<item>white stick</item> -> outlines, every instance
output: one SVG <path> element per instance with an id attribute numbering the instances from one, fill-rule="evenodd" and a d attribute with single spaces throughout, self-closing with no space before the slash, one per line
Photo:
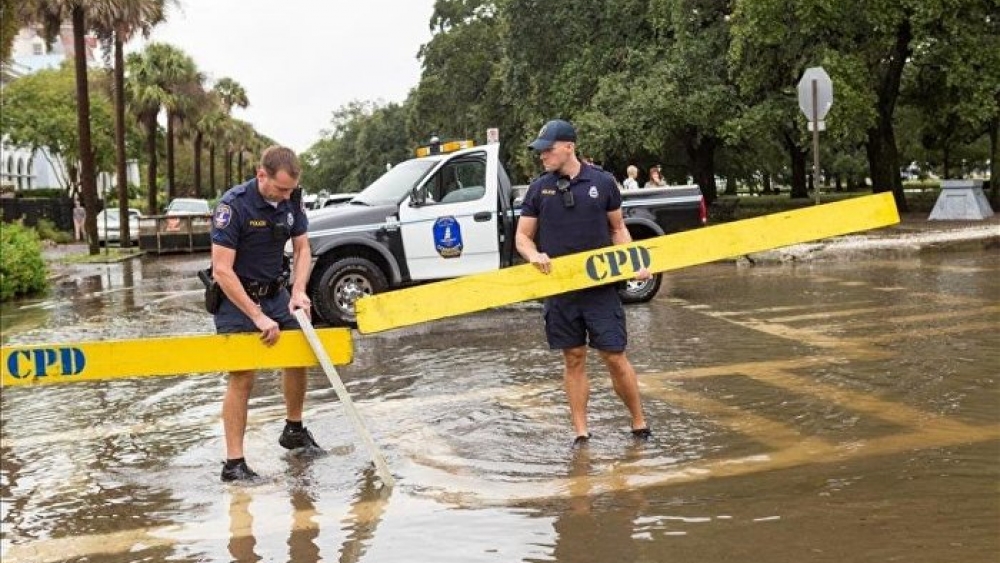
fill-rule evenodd
<path id="1" fill-rule="evenodd" d="M 368 449 L 378 475 L 384 485 L 388 487 L 394 487 L 394 479 L 388 467 L 384 458 L 378 449 L 372 437 L 365 426 L 335 368 L 318 337 L 305 311 L 300 309 L 294 313 L 300 325 L 301 329 L 322 367 L 338 397 L 343 405 L 346 413 L 353 424 L 357 432 L 365 443 Z"/>

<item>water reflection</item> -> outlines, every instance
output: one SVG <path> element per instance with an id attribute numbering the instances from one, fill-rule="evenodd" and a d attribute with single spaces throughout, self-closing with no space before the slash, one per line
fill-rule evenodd
<path id="1" fill-rule="evenodd" d="M 356 563 L 362 560 L 376 536 L 376 531 L 388 505 L 391 489 L 382 487 L 373 468 L 366 468 L 359 477 L 357 489 L 341 522 L 344 538 L 339 550 L 338 560 L 342 563 Z M 289 472 L 294 482 L 288 494 L 290 518 L 286 543 L 288 561 L 298 563 L 317 563 L 323 560 L 320 545 L 322 515 L 317 508 L 319 497 L 318 483 L 311 483 L 301 467 L 292 467 Z M 255 563 L 266 559 L 258 551 L 258 541 L 254 531 L 254 499 L 259 493 L 265 501 L 256 511 L 266 511 L 267 498 L 274 492 L 255 488 L 234 485 L 228 488 L 229 504 L 229 535 L 227 550 L 234 563 Z M 268 513 L 269 520 L 273 517 Z"/>

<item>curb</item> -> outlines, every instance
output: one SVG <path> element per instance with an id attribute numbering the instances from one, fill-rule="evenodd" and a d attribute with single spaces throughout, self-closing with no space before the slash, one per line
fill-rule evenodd
<path id="1" fill-rule="evenodd" d="M 897 257 L 944 251 L 980 251 L 1000 248 L 1000 226 L 990 224 L 958 229 L 886 233 L 890 236 L 870 235 L 851 235 L 809 243 L 799 244 L 752 254 L 733 259 L 738 263 L 747 263 L 754 265 L 783 264 L 793 262 L 802 262 Z"/>

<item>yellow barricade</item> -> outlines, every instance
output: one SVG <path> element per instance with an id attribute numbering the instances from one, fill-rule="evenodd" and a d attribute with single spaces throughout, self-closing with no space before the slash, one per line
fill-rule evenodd
<path id="1" fill-rule="evenodd" d="M 553 260 L 551 274 L 544 275 L 531 265 L 526 264 L 366 297 L 357 301 L 358 328 L 361 333 L 372 333 L 614 282 L 632 279 L 642 266 L 656 273 L 815 240 L 893 225 L 900 221 L 892 193 L 886 193 L 863 197 L 688 231 L 561 257 Z"/>
<path id="2" fill-rule="evenodd" d="M 302 332 L 298 330 L 282 331 L 278 342 L 270 348 L 263 344 L 258 333 L 222 335 L 196 335 L 128 340 L 0 346 L 3 386 L 76 382 L 148 376 L 181 375 L 193 373 L 216 372 L 319 365 L 316 356 Z M 349 364 L 353 357 L 351 331 L 345 327 L 317 330 L 321 342 L 334 364 Z"/>

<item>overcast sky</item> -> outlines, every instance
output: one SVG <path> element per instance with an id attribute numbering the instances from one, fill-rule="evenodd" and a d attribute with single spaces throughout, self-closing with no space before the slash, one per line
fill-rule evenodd
<path id="1" fill-rule="evenodd" d="M 429 22 L 435 0 L 286 0 L 282 2 L 259 0 L 180 0 L 180 8 L 171 8 L 166 22 L 156 27 L 149 40 L 170 43 L 185 51 L 212 81 L 227 76 L 244 86 L 251 104 L 246 110 L 234 110 L 234 116 L 252 123 L 258 131 L 301 152 L 318 140 L 322 129 L 328 129 L 332 112 L 354 100 L 402 102 L 419 81 L 420 67 L 416 57 L 420 46 L 430 40 Z M 140 50 L 146 41 L 141 39 L 128 44 L 127 52 Z"/>

